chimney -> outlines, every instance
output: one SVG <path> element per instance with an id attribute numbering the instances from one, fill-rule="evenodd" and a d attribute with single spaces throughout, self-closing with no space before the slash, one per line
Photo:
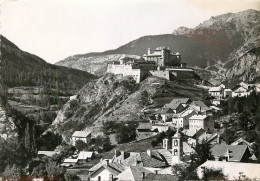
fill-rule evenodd
<path id="1" fill-rule="evenodd" d="M 151 157 L 151 149 L 148 149 L 147 152 L 148 156 Z"/>
<path id="2" fill-rule="evenodd" d="M 228 147 L 227 152 L 227 161 L 229 161 L 230 157 L 230 153 L 229 155 L 230 152 Z"/>
<path id="3" fill-rule="evenodd" d="M 217 143 L 220 144 L 221 143 L 220 136 L 218 133 L 217 138 Z"/>
<path id="4" fill-rule="evenodd" d="M 106 160 L 106 164 L 108 167 L 109 163 L 109 159 Z"/>
<path id="5" fill-rule="evenodd" d="M 115 150 L 115 158 L 119 156 L 120 154 L 121 153 L 117 150 Z"/>
<path id="6" fill-rule="evenodd" d="M 144 180 L 145 176 L 145 172 L 142 172 L 142 177 Z"/>
<path id="7" fill-rule="evenodd" d="M 125 152 L 123 151 L 121 151 L 121 155 L 123 156 L 123 159 L 125 159 Z"/>

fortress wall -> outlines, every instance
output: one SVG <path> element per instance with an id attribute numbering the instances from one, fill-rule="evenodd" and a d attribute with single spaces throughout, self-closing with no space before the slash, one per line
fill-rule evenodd
<path id="1" fill-rule="evenodd" d="M 151 75 L 159 77 L 164 78 L 168 80 L 170 80 L 170 76 L 169 71 L 165 70 L 153 70 L 149 71 Z"/>

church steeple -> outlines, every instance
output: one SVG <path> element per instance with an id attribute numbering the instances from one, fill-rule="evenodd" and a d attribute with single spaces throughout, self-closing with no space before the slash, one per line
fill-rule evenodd
<path id="1" fill-rule="evenodd" d="M 183 144 L 182 140 L 181 135 L 178 130 L 178 128 L 176 133 L 172 138 L 172 165 L 177 164 L 175 163 L 180 163 L 182 161 L 183 155 Z"/>

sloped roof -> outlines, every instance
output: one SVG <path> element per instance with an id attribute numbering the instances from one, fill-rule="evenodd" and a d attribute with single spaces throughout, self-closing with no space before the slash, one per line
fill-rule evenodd
<path id="1" fill-rule="evenodd" d="M 147 174 L 143 180 L 144 181 L 175 181 L 179 179 L 176 177 L 176 176 L 168 174 L 160 174 L 151 173 Z"/>
<path id="2" fill-rule="evenodd" d="M 221 91 L 222 87 L 218 86 L 220 87 L 211 87 L 209 90 L 209 92 L 217 92 Z"/>
<path id="3" fill-rule="evenodd" d="M 165 159 L 169 166 L 170 164 L 171 166 L 172 160 L 172 156 L 170 151 L 165 149 L 156 149 L 157 152 L 161 155 L 162 155 L 163 159 Z"/>
<path id="4" fill-rule="evenodd" d="M 202 119 L 203 120 L 207 118 L 209 116 L 205 115 L 194 115 L 188 119 Z"/>
<path id="5" fill-rule="evenodd" d="M 91 132 L 92 131 L 75 131 L 72 136 L 73 137 L 84 137 L 84 138 L 88 136 Z"/>
<path id="6" fill-rule="evenodd" d="M 141 152 L 140 154 L 141 160 L 143 164 L 144 167 L 151 167 L 158 168 L 167 166 L 167 164 L 165 162 L 158 159 L 156 159 L 152 157 L 151 157 L 145 152 Z"/>
<path id="7" fill-rule="evenodd" d="M 221 81 L 217 80 L 212 78 L 213 79 L 208 80 L 209 83 L 215 86 L 217 86 L 221 84 Z"/>
<path id="8" fill-rule="evenodd" d="M 174 113 L 171 108 L 166 107 L 167 108 L 163 107 L 165 108 L 162 108 L 155 112 L 158 114 L 163 114 L 170 113 Z"/>
<path id="9" fill-rule="evenodd" d="M 175 98 L 177 99 L 173 99 L 170 103 L 166 104 L 165 103 L 165 107 L 168 107 L 172 109 L 177 109 L 180 105 L 181 104 L 187 104 L 188 103 L 190 99 L 188 98 Z"/>
<path id="10" fill-rule="evenodd" d="M 116 176 L 122 172 L 124 171 L 124 167 L 120 164 L 116 162 L 111 162 L 113 163 L 109 163 L 109 165 L 104 164 L 99 168 L 92 173 L 91 176 L 92 178 L 94 174 L 95 175 L 97 172 L 105 169 L 109 171 L 112 175 Z"/>
<path id="11" fill-rule="evenodd" d="M 66 159 L 62 162 L 65 163 L 75 163 L 79 160 L 75 159 Z"/>
<path id="12" fill-rule="evenodd" d="M 57 151 L 38 151 L 38 155 L 45 155 L 49 157 L 51 157 L 56 154 L 57 154 L 61 153 Z"/>
<path id="13" fill-rule="evenodd" d="M 193 102 L 189 105 L 193 105 L 198 106 L 207 111 L 210 110 L 208 106 L 206 106 L 204 102 L 200 101 L 191 101 Z"/>
<path id="14" fill-rule="evenodd" d="M 118 180 L 126 180 L 137 181 L 141 181 L 143 177 L 143 172 L 144 172 L 146 176 L 147 174 L 152 173 L 152 172 L 142 167 L 138 166 L 133 166 L 129 167 L 124 171 L 117 176 Z"/>
<path id="15" fill-rule="evenodd" d="M 242 158 L 248 147 L 244 145 L 231 145 L 217 144 L 211 149 L 213 157 L 227 156 L 227 151 L 229 148 L 229 154 L 230 156 L 229 161 L 241 161 Z"/>
<path id="16" fill-rule="evenodd" d="M 76 159 L 84 159 L 84 160 L 88 158 L 91 158 L 93 154 L 93 152 L 85 151 L 81 151 L 79 154 L 78 158 Z"/>
<path id="17" fill-rule="evenodd" d="M 201 128 L 201 129 L 198 130 L 193 136 L 194 138 L 198 138 L 199 137 L 206 132 L 205 130 Z"/>
<path id="18" fill-rule="evenodd" d="M 152 128 L 152 124 L 150 123 L 140 123 L 137 128 L 138 129 L 147 129 L 151 130 Z"/>
<path id="19" fill-rule="evenodd" d="M 240 138 L 237 140 L 230 144 L 233 145 L 240 145 L 242 143 L 246 144 L 248 146 L 252 146 L 250 145 L 254 144 L 254 142 L 252 143 L 247 142 L 245 139 L 241 138 Z"/>

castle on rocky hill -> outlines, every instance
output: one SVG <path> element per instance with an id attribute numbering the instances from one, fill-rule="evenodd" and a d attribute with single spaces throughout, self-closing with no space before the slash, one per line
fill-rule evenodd
<path id="1" fill-rule="evenodd" d="M 165 78 L 168 80 L 181 79 L 190 79 L 195 77 L 194 71 L 190 68 L 186 68 L 186 63 L 181 62 L 181 57 L 180 53 L 173 53 L 169 48 L 161 47 L 157 47 L 152 54 L 150 48 L 148 48 L 148 53 L 143 55 L 142 57 L 127 55 L 120 57 L 119 61 L 115 61 L 108 64 L 107 71 L 108 73 L 112 73 L 121 77 L 129 76 L 133 77 L 136 82 L 138 83 L 145 79 L 146 77 L 151 76 L 155 76 Z"/>

